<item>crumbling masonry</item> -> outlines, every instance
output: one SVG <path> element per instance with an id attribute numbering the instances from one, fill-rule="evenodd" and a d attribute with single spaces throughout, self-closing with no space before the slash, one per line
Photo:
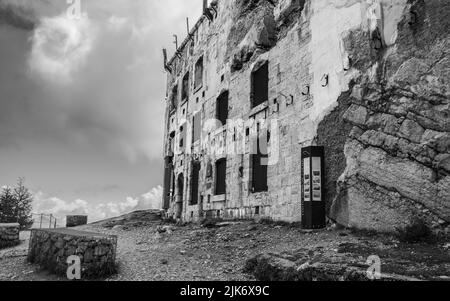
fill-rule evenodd
<path id="1" fill-rule="evenodd" d="M 166 105 L 165 146 L 164 208 L 169 216 L 187 221 L 196 221 L 204 217 L 239 218 L 269 217 L 275 220 L 297 222 L 302 220 L 302 205 L 316 197 L 325 204 L 325 214 L 330 220 L 346 226 L 384 231 L 392 231 L 407 224 L 414 218 L 420 218 L 436 229 L 448 231 L 450 220 L 450 36 L 450 2 L 445 0 L 223 0 L 212 2 L 171 59 L 164 64 L 168 76 Z M 310 176 L 303 173 L 302 149 L 309 146 L 319 146 L 324 148 L 322 179 L 316 179 L 321 188 L 313 193 L 303 183 Z"/>

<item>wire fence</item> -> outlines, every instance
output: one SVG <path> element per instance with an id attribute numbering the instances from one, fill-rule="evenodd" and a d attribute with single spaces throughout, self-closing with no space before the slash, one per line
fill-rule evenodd
<path id="1" fill-rule="evenodd" d="M 33 229 L 39 229 L 46 228 L 50 229 L 59 227 L 58 226 L 58 220 L 53 214 L 33 213 L 32 212 L 34 222 L 32 226 Z"/>

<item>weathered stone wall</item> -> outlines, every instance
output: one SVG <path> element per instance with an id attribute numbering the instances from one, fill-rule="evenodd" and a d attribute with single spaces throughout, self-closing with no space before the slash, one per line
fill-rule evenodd
<path id="1" fill-rule="evenodd" d="M 184 220 L 197 220 L 202 216 L 233 218 L 246 218 L 260 216 L 269 216 L 275 219 L 299 221 L 301 216 L 300 197 L 300 170 L 295 167 L 300 165 L 300 156 L 299 135 L 308 136 L 305 140 L 312 140 L 312 137 L 299 132 L 300 125 L 307 115 L 306 111 L 312 104 L 310 95 L 304 95 L 311 80 L 308 67 L 311 55 L 308 50 L 308 43 L 311 39 L 309 27 L 308 6 L 304 1 L 220 1 L 218 7 L 219 14 L 213 22 L 204 19 L 196 32 L 194 46 L 184 51 L 183 59 L 176 59 L 172 66 L 175 70 L 168 76 L 168 91 L 172 91 L 174 84 L 180 87 L 181 79 L 186 72 L 194 73 L 194 64 L 201 55 L 205 57 L 204 82 L 202 88 L 195 90 L 191 82 L 189 101 L 179 104 L 178 109 L 167 116 L 168 127 L 167 136 L 173 132 L 177 133 L 175 141 L 174 171 L 175 179 L 182 173 L 185 180 L 185 184 L 181 193 L 176 180 L 172 193 L 172 203 L 169 213 L 175 215 L 181 199 L 183 200 L 182 215 Z M 269 191 L 260 193 L 252 193 L 250 188 L 251 180 L 250 137 L 256 134 L 256 125 L 250 128 L 250 136 L 246 136 L 245 129 L 236 130 L 234 134 L 222 134 L 227 127 L 208 126 L 207 121 L 216 118 L 216 100 L 223 91 L 229 91 L 229 120 L 265 119 L 269 122 L 275 118 L 283 134 L 279 137 L 281 146 L 273 159 L 280 163 L 271 165 L 268 170 Z M 201 146 L 206 144 L 208 148 L 219 148 L 226 149 L 234 135 L 237 144 L 245 145 L 243 154 L 231 155 L 212 153 L 201 156 L 191 156 L 187 154 L 180 154 L 179 143 L 179 127 L 198 112 L 202 113 L 203 127 L 209 130 L 202 132 L 202 139 L 201 143 L 191 144 L 191 130 L 188 126 L 185 149 L 198 154 Z M 266 103 L 255 109 L 251 109 L 250 94 L 250 79 L 252 71 L 267 60 L 269 64 L 269 99 Z M 215 178 L 214 164 L 219 158 L 227 157 L 227 192 L 225 196 L 214 196 Z M 202 202 L 190 207 L 190 193 L 192 188 L 190 183 L 191 165 L 193 158 L 202 161 L 200 176 L 200 189 Z M 281 110 L 274 110 L 273 102 L 276 98 Z M 213 169 L 211 176 L 206 176 L 210 163 Z M 273 144 L 273 154 L 279 145 Z M 166 142 L 166 153 L 170 144 Z"/>
<path id="2" fill-rule="evenodd" d="M 67 260 L 70 256 L 75 255 L 79 257 L 81 261 L 81 278 L 84 279 L 105 277 L 115 273 L 116 269 L 115 261 L 116 257 L 117 237 L 113 236 L 66 229 L 32 229 L 29 245 L 28 260 L 31 263 L 38 264 L 51 272 L 62 276 L 66 276 L 68 267 Z"/>
<path id="3" fill-rule="evenodd" d="M 0 224 L 0 248 L 5 248 L 14 246 L 19 244 L 20 242 L 19 237 L 19 233 L 20 225 L 17 223 L 13 223 L 11 224 Z"/>
<path id="4" fill-rule="evenodd" d="M 88 216 L 78 215 L 69 215 L 67 216 L 66 217 L 66 227 L 74 227 L 84 225 L 86 225 L 88 221 Z"/>
<path id="5" fill-rule="evenodd" d="M 449 190 L 448 163 L 448 59 L 447 46 L 448 3 L 436 0 L 426 4 L 422 1 L 363 0 L 305 1 L 232 0 L 215 2 L 214 21 L 203 16 L 180 51 L 170 62 L 167 84 L 168 100 L 172 97 L 174 87 L 178 87 L 178 105 L 173 111 L 168 108 L 166 118 L 165 155 L 173 165 L 173 176 L 168 214 L 192 222 L 206 216 L 230 218 L 251 218 L 264 216 L 287 221 L 301 221 L 301 148 L 313 145 L 325 145 L 325 176 L 327 211 L 331 219 L 348 226 L 391 231 L 413 215 L 428 215 L 430 223 L 445 225 L 448 221 Z M 276 120 L 276 128 L 271 128 L 270 157 L 272 164 L 268 168 L 268 192 L 251 192 L 252 165 L 250 153 L 251 143 L 256 132 L 256 125 L 250 126 L 248 136 L 245 128 L 222 127 L 208 121 L 216 118 L 216 100 L 226 90 L 229 94 L 229 120 L 265 120 L 268 125 Z M 251 73 L 266 61 L 269 67 L 269 100 L 254 109 L 251 105 Z M 182 79 L 187 72 L 193 77 L 196 61 L 204 56 L 203 84 L 198 88 L 190 80 L 188 100 L 180 101 Z M 227 160 L 226 195 L 215 196 L 215 162 L 225 156 Z M 198 204 L 191 205 L 192 179 L 192 164 L 193 160 L 201 162 Z M 192 118 L 199 113 L 201 117 L 203 129 L 200 141 L 192 143 Z M 225 150 L 235 143 L 245 151 L 232 155 L 216 151 Z M 181 190 L 177 180 L 179 176 L 185 180 Z M 181 137 L 185 143 L 179 147 Z"/>

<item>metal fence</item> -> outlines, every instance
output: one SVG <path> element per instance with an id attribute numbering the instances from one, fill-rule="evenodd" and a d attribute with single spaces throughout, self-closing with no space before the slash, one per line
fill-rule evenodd
<path id="1" fill-rule="evenodd" d="M 47 228 L 51 229 L 52 228 L 57 228 L 58 224 L 58 221 L 56 217 L 51 214 L 36 213 L 32 213 L 34 222 L 32 226 L 33 229 L 38 229 Z"/>

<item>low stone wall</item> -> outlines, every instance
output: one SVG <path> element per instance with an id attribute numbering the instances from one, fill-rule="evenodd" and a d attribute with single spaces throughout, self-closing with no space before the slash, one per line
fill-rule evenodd
<path id="1" fill-rule="evenodd" d="M 74 229 L 32 229 L 29 245 L 28 260 L 31 263 L 39 264 L 44 268 L 51 272 L 61 276 L 66 276 L 68 267 L 67 260 L 69 256 L 75 255 L 80 258 L 81 266 L 81 279 L 96 279 L 108 276 L 116 272 L 116 266 L 115 262 L 117 243 L 117 237 L 115 236 L 72 230 Z"/>
<path id="2" fill-rule="evenodd" d="M 66 227 L 74 227 L 79 226 L 86 225 L 88 221 L 88 216 L 80 215 L 69 215 L 67 216 L 66 217 Z"/>
<path id="3" fill-rule="evenodd" d="M 0 249 L 14 246 L 20 244 L 19 234 L 19 230 L 20 226 L 18 223 L 12 223 L 10 224 L 0 224 Z"/>

